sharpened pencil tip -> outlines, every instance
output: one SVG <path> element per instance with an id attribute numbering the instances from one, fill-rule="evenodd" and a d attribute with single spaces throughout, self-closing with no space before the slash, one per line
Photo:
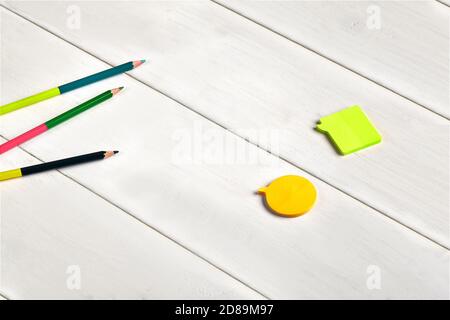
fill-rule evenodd
<path id="1" fill-rule="evenodd" d="M 147 61 L 143 59 L 144 60 L 141 60 L 133 61 L 133 68 L 137 68 L 138 67 Z"/>
<path id="2" fill-rule="evenodd" d="M 115 154 L 119 152 L 117 151 L 105 151 L 104 155 L 104 159 L 106 159 L 113 156 Z"/>
<path id="3" fill-rule="evenodd" d="M 117 151 L 113 151 L 115 155 L 116 154 L 120 152 L 119 151 L 115 150 Z"/>
<path id="4" fill-rule="evenodd" d="M 111 92 L 113 96 L 120 92 L 124 87 L 122 86 L 123 87 L 116 88 L 111 90 Z"/>

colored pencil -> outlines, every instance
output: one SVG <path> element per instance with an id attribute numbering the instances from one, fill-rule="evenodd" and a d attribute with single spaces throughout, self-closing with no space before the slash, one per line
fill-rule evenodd
<path id="1" fill-rule="evenodd" d="M 7 151 L 35 137 L 60 124 L 85 111 L 109 99 L 118 93 L 123 87 L 121 87 L 107 91 L 71 109 L 24 133 L 0 145 L 0 155 Z"/>
<path id="2" fill-rule="evenodd" d="M 99 160 L 106 159 L 118 153 L 118 151 L 100 151 L 95 153 L 86 154 L 64 159 L 54 161 L 31 166 L 0 172 L 0 181 L 8 180 L 10 179 L 17 178 L 28 175 L 65 167 L 84 163 Z"/>
<path id="3" fill-rule="evenodd" d="M 33 95 L 17 101 L 0 106 L 0 115 L 2 115 L 16 110 L 36 103 L 68 92 L 93 83 L 128 71 L 138 67 L 146 61 L 144 60 L 138 60 L 136 61 L 131 61 L 115 67 L 99 72 L 77 80 L 65 84 Z"/>

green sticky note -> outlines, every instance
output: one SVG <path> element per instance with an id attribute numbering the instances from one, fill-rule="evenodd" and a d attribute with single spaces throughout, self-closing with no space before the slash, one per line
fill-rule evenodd
<path id="1" fill-rule="evenodd" d="M 380 135 L 359 106 L 352 106 L 332 114 L 321 118 L 316 128 L 321 132 L 326 133 L 340 153 L 346 155 L 379 143 L 382 139 Z"/>

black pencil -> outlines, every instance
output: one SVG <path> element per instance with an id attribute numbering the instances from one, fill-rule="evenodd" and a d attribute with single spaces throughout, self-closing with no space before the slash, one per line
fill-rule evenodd
<path id="1" fill-rule="evenodd" d="M 0 172 L 0 181 L 16 178 L 32 174 L 50 170 L 57 169 L 65 167 L 84 163 L 93 161 L 106 159 L 119 152 L 117 151 L 99 151 L 97 152 L 91 153 L 54 161 L 31 166 Z"/>

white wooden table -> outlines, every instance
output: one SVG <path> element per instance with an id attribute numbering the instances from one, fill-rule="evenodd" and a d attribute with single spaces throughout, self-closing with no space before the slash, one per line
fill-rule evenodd
<path id="1" fill-rule="evenodd" d="M 332 298 L 372 299 L 419 298 L 449 299 L 449 21 L 449 1 L 338 1 L 216 1 L 69 1 L 2 1 L 0 9 L 1 29 L 1 104 L 130 60 L 147 59 L 147 63 L 133 71 L 1 117 L 0 132 L 2 142 L 103 91 L 123 84 L 126 88 L 117 97 L 0 157 L 0 170 L 105 149 L 119 149 L 121 154 L 104 162 L 80 166 L 1 183 L 1 260 L 0 295 L 8 299 L 47 298 L 92 299 L 134 298 L 251 299 Z M 312 129 L 319 118 L 354 104 L 362 106 L 383 136 L 383 143 L 349 156 L 338 156 L 324 136 Z M 312 212 L 293 220 L 270 215 L 255 190 L 284 174 L 298 174 L 311 180 L 318 189 L 318 201 Z"/>

